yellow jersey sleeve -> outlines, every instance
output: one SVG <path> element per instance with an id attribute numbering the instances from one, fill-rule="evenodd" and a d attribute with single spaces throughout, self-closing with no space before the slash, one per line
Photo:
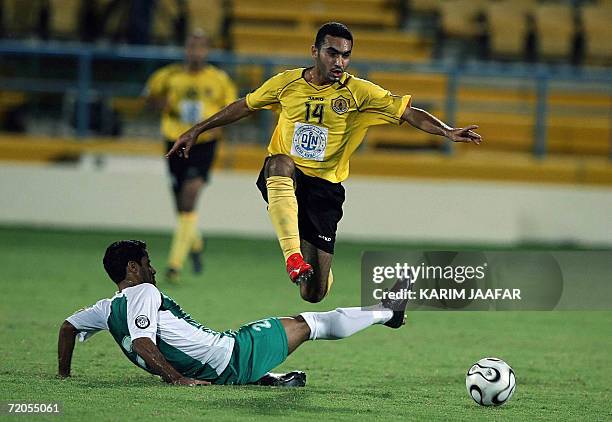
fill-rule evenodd
<path id="1" fill-rule="evenodd" d="M 279 96 L 283 89 L 285 87 L 292 82 L 297 75 L 291 71 L 285 71 L 274 76 L 266 81 L 258 88 L 246 96 L 246 103 L 250 110 L 267 109 L 272 108 L 272 105 L 280 102 Z M 298 79 L 302 77 L 300 71 Z"/>
<path id="2" fill-rule="evenodd" d="M 359 111 L 362 113 L 361 123 L 367 126 L 371 126 L 385 124 L 402 124 L 401 117 L 406 108 L 410 105 L 411 99 L 411 95 L 397 96 L 377 85 L 371 82 L 364 80 L 359 80 L 358 87 L 356 91 Z"/>
<path id="3" fill-rule="evenodd" d="M 152 74 L 148 80 L 144 92 L 144 96 L 152 96 L 156 97 L 160 96 L 164 96 L 167 94 L 168 86 L 167 86 L 169 77 L 173 72 L 176 66 L 171 64 L 170 66 L 166 66 L 159 69 Z"/>

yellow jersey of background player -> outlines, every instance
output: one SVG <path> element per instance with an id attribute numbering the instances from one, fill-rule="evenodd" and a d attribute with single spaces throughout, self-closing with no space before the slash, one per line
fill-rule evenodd
<path id="1" fill-rule="evenodd" d="M 237 98 L 237 89 L 227 74 L 223 71 L 209 64 L 204 65 L 200 68 L 192 70 L 182 63 L 177 63 L 166 66 L 158 70 L 152 75 L 147 83 L 146 94 L 151 97 L 164 98 L 164 102 L 162 111 L 161 128 L 162 135 L 173 142 L 183 133 L 196 123 L 213 115 Z M 212 131 L 200 135 L 197 143 L 209 141 L 218 136 L 218 132 Z"/>
<path id="2" fill-rule="evenodd" d="M 281 115 L 268 149 L 270 155 L 266 158 L 258 179 L 257 185 L 268 204 L 268 211 L 286 262 L 286 270 L 291 280 L 299 285 L 301 298 L 310 302 L 319 302 L 326 296 L 333 282 L 331 267 L 338 223 L 343 216 L 344 189 L 341 183 L 349 174 L 349 158 L 363 139 L 369 126 L 386 123 L 399 124 L 404 121 L 421 130 L 446 137 L 453 141 L 480 143 L 482 138 L 474 130 L 478 127 L 473 125 L 463 128 L 452 128 L 425 111 L 411 106 L 411 95 L 399 97 L 365 80 L 353 77 L 345 72 L 349 64 L 353 43 L 353 35 L 346 26 L 337 22 L 323 24 L 317 33 L 310 52 L 314 63 L 311 68 L 290 70 L 273 77 L 245 98 L 239 100 L 185 132 L 166 156 L 182 153 L 188 156 L 200 133 L 237 121 L 258 109 L 281 105 Z"/>
<path id="3" fill-rule="evenodd" d="M 202 31 L 196 31 L 188 37 L 185 47 L 185 63 L 171 64 L 158 70 L 149 78 L 145 91 L 149 103 L 162 111 L 161 131 L 166 141 L 167 151 L 171 148 L 175 140 L 195 123 L 212 116 L 228 104 L 236 100 L 237 94 L 236 88 L 226 73 L 206 62 L 208 51 L 208 40 Z M 198 197 L 204 185 L 208 180 L 209 171 L 214 159 L 217 141 L 220 134 L 218 130 L 208 132 L 199 136 L 190 158 L 186 160 L 176 157 L 169 159 L 168 163 L 178 220 L 171 244 L 167 267 L 165 274 L 167 280 L 171 282 L 177 281 L 185 259 L 190 255 L 194 272 L 199 274 L 202 270 L 201 255 L 204 245 L 197 228 L 198 215 L 195 209 Z"/>

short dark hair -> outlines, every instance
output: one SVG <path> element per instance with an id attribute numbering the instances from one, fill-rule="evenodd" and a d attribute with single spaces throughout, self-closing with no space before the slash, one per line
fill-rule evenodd
<path id="1" fill-rule="evenodd" d="M 125 279 L 126 275 L 126 268 L 129 261 L 134 261 L 140 263 L 143 257 L 147 254 L 146 250 L 147 246 L 145 242 L 138 240 L 121 240 L 113 243 L 107 248 L 103 259 L 103 264 L 106 271 L 110 278 L 117 284 Z"/>
<path id="2" fill-rule="evenodd" d="M 349 40 L 353 44 L 353 36 L 351 32 L 346 25 L 338 22 L 329 22 L 322 25 L 319 29 L 316 36 L 315 41 L 315 46 L 318 51 L 324 42 L 327 35 L 341 38 Z"/>

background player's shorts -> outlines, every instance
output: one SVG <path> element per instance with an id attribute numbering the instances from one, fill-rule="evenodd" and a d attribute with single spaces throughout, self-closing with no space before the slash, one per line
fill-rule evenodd
<path id="1" fill-rule="evenodd" d="M 288 355 L 288 344 L 285 330 L 278 318 L 269 318 L 244 325 L 237 331 L 231 331 L 224 333 L 235 337 L 235 344 L 229 364 L 219 377 L 212 383 L 219 384 L 245 384 L 252 383 L 258 380 L 264 375 L 282 363 Z"/>
<path id="2" fill-rule="evenodd" d="M 185 181 L 197 177 L 201 177 L 204 181 L 208 181 L 208 175 L 215 156 L 217 140 L 210 141 L 196 144 L 191 148 L 188 159 L 174 155 L 168 159 L 168 167 L 171 175 L 173 192 L 179 193 Z M 170 150 L 175 141 L 166 140 L 166 153 Z"/>
<path id="3" fill-rule="evenodd" d="M 333 183 L 321 178 L 307 176 L 296 167 L 295 172 L 296 197 L 298 204 L 298 222 L 300 237 L 312 244 L 319 249 L 333 255 L 336 238 L 337 226 L 343 215 L 342 205 L 345 199 L 345 190 L 341 183 Z M 266 202 L 268 202 L 266 183 L 264 171 L 268 156 L 260 173 L 256 184 Z"/>

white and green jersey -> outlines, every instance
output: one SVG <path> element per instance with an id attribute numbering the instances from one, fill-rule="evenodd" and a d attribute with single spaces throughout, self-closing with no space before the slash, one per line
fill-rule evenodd
<path id="1" fill-rule="evenodd" d="M 145 283 L 125 289 L 109 299 L 102 299 L 91 307 L 78 311 L 67 319 L 79 332 L 79 340 L 83 341 L 100 330 L 109 330 L 124 353 L 132 362 L 149 371 L 143 359 L 132 350 L 132 340 L 144 337 L 151 339 L 157 346 L 168 362 L 183 376 L 205 380 L 215 380 L 228 365 L 233 351 L 235 339 L 232 335 L 216 332 L 201 325 L 184 312 L 176 302 L 162 293 L 152 284 Z"/>

